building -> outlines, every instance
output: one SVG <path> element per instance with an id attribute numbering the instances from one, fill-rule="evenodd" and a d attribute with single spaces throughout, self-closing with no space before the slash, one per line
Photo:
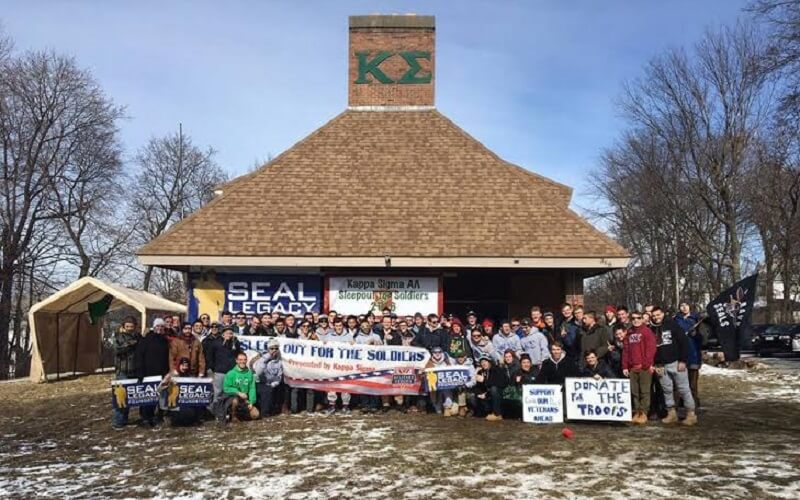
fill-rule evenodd
<path id="1" fill-rule="evenodd" d="M 190 279 L 190 317 L 205 311 L 215 316 L 221 309 L 259 313 L 275 310 L 294 313 L 334 309 L 341 313 L 359 313 L 389 307 L 399 314 L 436 312 L 463 315 L 471 308 L 495 319 L 527 314 L 533 304 L 555 309 L 563 301 L 582 303 L 583 279 L 626 265 L 629 257 L 623 248 L 569 209 L 572 189 L 503 160 L 435 109 L 435 25 L 433 16 L 375 15 L 349 18 L 349 104 L 346 110 L 256 171 L 226 183 L 213 201 L 138 250 L 140 263 L 188 272 Z M 280 192 L 303 193 L 286 197 Z"/>

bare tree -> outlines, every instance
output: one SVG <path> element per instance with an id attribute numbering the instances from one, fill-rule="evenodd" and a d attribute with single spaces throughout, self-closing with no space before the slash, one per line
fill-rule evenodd
<path id="1" fill-rule="evenodd" d="M 768 71 L 783 78 L 784 90 L 782 97 L 782 103 L 784 111 L 795 115 L 800 114 L 800 0 L 755 0 L 749 9 L 765 22 L 769 31 L 769 46 L 764 59 Z"/>
<path id="2" fill-rule="evenodd" d="M 178 133 L 159 138 L 153 138 L 136 154 L 136 161 L 140 170 L 136 178 L 132 206 L 133 224 L 138 241 L 143 244 L 161 235 L 172 225 L 198 209 L 212 198 L 214 187 L 226 180 L 226 175 L 213 159 L 215 152 L 210 148 L 203 150 L 193 144 L 191 138 L 183 133 L 181 128 Z M 144 272 L 143 286 L 144 290 L 150 290 L 153 273 L 152 267 L 148 266 Z"/>
<path id="3" fill-rule="evenodd" d="M 0 261 L 0 377 L 8 376 L 9 346 L 7 334 L 10 322 L 16 275 L 20 271 L 24 254 L 43 222 L 62 219 L 63 215 L 55 202 L 55 191 L 75 160 L 77 151 L 85 151 L 85 142 L 116 131 L 115 122 L 123 112 L 107 98 L 91 75 L 78 67 L 74 59 L 49 52 L 32 52 L 16 57 L 8 54 L 0 63 L 0 162 L 0 234 L 2 238 Z"/>

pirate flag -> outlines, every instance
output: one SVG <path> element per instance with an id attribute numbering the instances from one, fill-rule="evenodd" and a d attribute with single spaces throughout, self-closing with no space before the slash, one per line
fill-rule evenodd
<path id="1" fill-rule="evenodd" d="M 737 361 L 740 357 L 741 333 L 744 326 L 749 324 L 755 298 L 757 274 L 743 279 L 724 291 L 706 307 L 709 320 L 721 344 L 726 361 Z"/>

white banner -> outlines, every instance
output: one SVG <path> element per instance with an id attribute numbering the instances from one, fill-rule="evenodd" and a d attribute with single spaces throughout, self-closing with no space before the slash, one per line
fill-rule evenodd
<path id="1" fill-rule="evenodd" d="M 430 357 L 429 352 L 424 348 L 397 346 L 377 346 L 331 342 L 309 341 L 279 337 L 284 379 L 287 384 L 293 387 L 308 388 L 321 391 L 329 391 L 374 395 L 414 395 L 420 393 L 423 371 Z"/>
<path id="2" fill-rule="evenodd" d="M 567 419 L 574 420 L 616 421 L 628 422 L 632 419 L 630 383 L 629 379 L 602 379 L 598 380 L 591 378 L 567 378 L 565 382 Z"/>
<path id="3" fill-rule="evenodd" d="M 523 411 L 523 421 L 531 423 L 563 423 L 563 407 L 562 388 L 559 384 L 546 385 L 538 384 L 536 385 L 523 385 L 522 399 Z"/>
<path id="4" fill-rule="evenodd" d="M 386 307 L 399 316 L 413 315 L 418 312 L 426 315 L 432 313 L 441 314 L 440 306 L 441 298 L 440 279 L 436 277 L 392 277 L 388 276 L 358 277 L 342 277 L 332 276 L 327 278 L 327 310 L 334 310 L 341 314 L 364 314 L 369 311 L 380 312 Z"/>

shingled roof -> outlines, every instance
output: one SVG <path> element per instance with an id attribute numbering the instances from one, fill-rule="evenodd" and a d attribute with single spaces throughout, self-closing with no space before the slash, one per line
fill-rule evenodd
<path id="1" fill-rule="evenodd" d="M 241 257 L 354 258 L 377 257 L 441 258 L 450 257 L 535 259 L 568 258 L 614 259 L 617 268 L 628 252 L 568 208 L 572 189 L 504 161 L 434 109 L 366 111 L 349 109 L 259 169 L 227 184 L 213 201 L 138 250 L 140 261 L 156 265 L 176 262 L 174 257 L 186 257 L 185 265 L 192 264 L 193 257 Z M 326 237 L 308 237 L 323 229 Z M 243 228 L 239 237 L 226 237 Z"/>

